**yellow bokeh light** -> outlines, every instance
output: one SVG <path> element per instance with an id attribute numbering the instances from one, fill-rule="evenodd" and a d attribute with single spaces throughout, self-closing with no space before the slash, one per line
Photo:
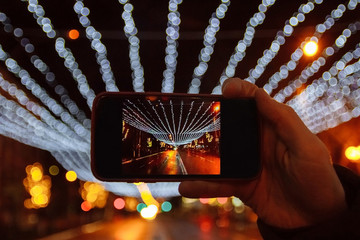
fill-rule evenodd
<path id="1" fill-rule="evenodd" d="M 24 207 L 28 209 L 36 209 L 46 207 L 49 203 L 50 198 L 51 194 L 51 178 L 48 176 L 43 174 L 43 166 L 39 163 L 35 163 L 32 165 L 28 165 L 25 170 L 26 170 L 27 176 L 23 181 L 24 186 L 26 191 L 31 195 L 31 198 L 24 201 Z"/>
<path id="2" fill-rule="evenodd" d="M 77 175 L 75 171 L 69 171 L 67 172 L 65 178 L 66 176 L 67 181 L 72 182 L 73 182 L 77 179 Z"/>
<path id="3" fill-rule="evenodd" d="M 308 41 L 304 46 L 303 50 L 305 55 L 310 56 L 312 56 L 316 54 L 318 49 L 318 44 L 314 41 Z"/>
<path id="4" fill-rule="evenodd" d="M 345 155 L 349 160 L 354 161 L 359 161 L 360 159 L 360 146 L 356 147 L 355 146 L 352 146 L 348 147 L 345 151 Z"/>
<path id="5" fill-rule="evenodd" d="M 45 194 L 41 194 L 33 198 L 33 200 L 35 204 L 40 206 L 45 205 L 47 204 L 49 199 L 48 198 Z"/>
<path id="6" fill-rule="evenodd" d="M 93 203 L 97 200 L 98 196 L 99 195 L 95 192 L 89 192 L 86 197 L 86 200 L 92 203 Z"/>
<path id="7" fill-rule="evenodd" d="M 101 208 L 105 207 L 107 200 L 108 196 L 108 192 L 105 189 L 100 183 L 90 182 L 84 182 L 86 183 L 81 183 L 81 185 L 79 191 L 84 202 L 92 203 L 91 204 L 91 208 L 98 207 L 96 208 Z"/>
<path id="8" fill-rule="evenodd" d="M 31 176 L 32 180 L 37 182 L 41 180 L 43 176 L 42 170 L 38 167 L 33 167 L 30 172 L 31 174 Z"/>
<path id="9" fill-rule="evenodd" d="M 43 189 L 40 185 L 36 185 L 30 189 L 30 192 L 31 196 L 35 196 L 34 197 L 39 195 L 43 193 Z"/>
<path id="10" fill-rule="evenodd" d="M 151 205 L 155 205 L 155 206 L 159 207 L 159 204 L 156 199 L 152 196 L 151 192 L 146 183 L 143 183 L 139 185 L 136 185 L 141 195 L 141 197 L 145 204 L 149 206 Z"/>
<path id="11" fill-rule="evenodd" d="M 55 166 L 57 165 L 52 165 L 49 169 L 49 173 L 54 176 L 58 175 L 59 173 L 59 167 Z"/>
<path id="12" fill-rule="evenodd" d="M 137 206 L 139 203 L 137 199 L 133 197 L 126 197 L 125 200 L 125 206 L 126 210 L 132 212 L 132 211 L 136 211 L 137 210 Z"/>

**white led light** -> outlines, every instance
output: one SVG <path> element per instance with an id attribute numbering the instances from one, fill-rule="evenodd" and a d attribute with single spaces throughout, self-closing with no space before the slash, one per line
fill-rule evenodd
<path id="1" fill-rule="evenodd" d="M 221 94 L 221 86 L 226 79 L 235 76 L 235 70 L 239 62 L 242 61 L 245 56 L 246 49 L 250 46 L 255 35 L 255 27 L 261 25 L 265 19 L 266 15 L 265 14 L 268 9 L 275 3 L 275 0 L 263 0 L 261 4 L 258 6 L 259 12 L 255 13 L 252 18 L 251 17 L 248 23 L 247 22 L 247 27 L 242 40 L 238 41 L 238 43 L 234 50 L 234 52 L 230 58 L 227 66 L 223 72 L 219 80 L 219 85 L 215 87 L 212 91 L 213 94 Z M 265 59 L 261 59 L 260 61 L 265 61 Z M 283 38 L 278 42 L 283 41 Z"/>
<path id="2" fill-rule="evenodd" d="M 135 26 L 135 22 L 132 16 L 132 12 L 134 8 L 132 4 L 127 1 L 123 3 L 120 0 L 119 2 L 124 5 L 123 8 L 122 18 L 125 24 L 124 29 L 125 35 L 128 39 L 129 43 L 129 51 L 130 65 L 133 72 L 132 76 L 133 84 L 133 88 L 135 92 L 144 92 L 144 70 L 142 65 L 141 65 L 139 52 L 140 48 L 140 39 L 136 36 L 137 32 L 137 28 Z"/>
<path id="3" fill-rule="evenodd" d="M 329 128 L 334 127 L 343 122 L 359 115 L 359 85 L 355 86 L 360 76 L 360 60 L 350 65 L 347 65 L 350 62 L 359 57 L 355 53 L 360 50 L 360 44 L 354 51 L 346 53 L 340 60 L 335 63 L 331 69 L 338 69 L 335 67 L 340 61 L 347 66 L 342 70 L 328 71 L 323 74 L 322 78 L 316 80 L 311 84 L 301 93 L 289 101 L 288 104 L 294 108 L 295 110 L 311 130 L 316 133 L 323 131 Z M 306 111 L 306 109 L 313 109 L 313 111 Z"/>
<path id="4" fill-rule="evenodd" d="M 38 25 L 40 25 L 42 29 L 47 35 L 49 38 L 53 38 L 56 37 L 56 33 L 54 29 L 50 19 L 45 17 L 44 18 L 45 12 L 43 8 L 38 2 L 37 0 L 33 0 L 29 1 L 30 0 L 26 0 L 24 1 L 28 1 L 28 11 L 32 13 L 33 13 L 34 18 L 37 20 Z"/>
<path id="5" fill-rule="evenodd" d="M 62 106 L 48 95 L 35 79 L 0 47 L 0 59 L 8 70 L 18 77 L 18 86 L 0 78 L 0 88 L 7 93 L 9 100 L 0 95 L 0 134 L 7 136 L 29 145 L 47 150 L 67 169 L 75 170 L 80 179 L 97 182 L 90 170 L 89 120 L 70 97 L 63 84 L 59 84 L 55 75 L 41 57 L 34 54 L 37 46 L 24 37 L 23 29 L 14 27 L 5 14 L 0 12 L 0 20 L 6 33 L 13 34 L 30 57 L 31 62 L 44 78 L 61 100 Z M 325 72 L 320 73 L 329 56 L 335 56 L 339 49 L 349 45 L 348 39 L 358 28 L 355 23 L 344 30 L 333 45 L 324 49 L 321 56 L 307 66 L 300 75 L 279 91 L 275 98 L 282 102 L 294 95 L 312 76 L 322 76 L 311 84 L 300 94 L 291 99 L 288 104 L 293 107 L 309 128 L 316 133 L 337 125 L 354 117 L 360 116 L 360 64 L 358 60 L 360 56 L 360 49 L 358 44 L 355 50 L 347 53 Z M 76 82 L 78 88 L 90 107 L 95 96 L 70 49 L 65 47 L 65 40 L 57 37 L 51 19 L 45 16 L 45 9 L 35 0 L 22 0 L 28 2 L 28 9 L 44 33 L 50 38 L 56 38 L 55 49 Z M 312 0 L 303 5 L 289 18 L 253 68 L 249 72 L 248 81 L 254 82 L 263 75 L 268 64 L 272 62 L 279 52 L 286 39 L 297 31 L 296 27 L 305 20 L 305 16 L 313 10 L 316 4 L 322 4 L 323 0 Z M 210 19 L 203 38 L 204 45 L 200 51 L 198 65 L 194 67 L 192 80 L 188 92 L 199 93 L 202 79 L 209 66 L 221 20 L 227 14 L 230 1 L 222 0 Z M 167 43 L 165 60 L 166 68 L 163 72 L 162 92 L 173 92 L 178 53 L 177 51 L 181 19 L 178 11 L 181 0 L 169 0 L 168 24 L 165 30 Z M 73 8 L 85 30 L 91 46 L 94 49 L 106 89 L 111 91 L 117 89 L 111 67 L 111 62 L 106 58 L 107 50 L 102 40 L 102 35 L 91 25 L 90 14 L 97 9 L 86 8 L 83 1 L 77 0 Z M 219 80 L 220 84 L 213 89 L 213 93 L 221 93 L 221 84 L 227 78 L 235 75 L 238 63 L 244 59 L 247 49 L 254 39 L 256 27 L 264 22 L 268 8 L 274 4 L 275 0 L 263 0 L 258 7 L 258 11 L 249 20 L 246 26 L 243 38 L 238 42 Z M 144 91 L 144 71 L 140 61 L 140 40 L 137 36 L 138 32 L 132 14 L 135 7 L 127 0 L 118 0 L 124 6 L 120 14 L 124 21 L 124 31 L 129 43 L 129 55 L 132 74 L 134 91 Z M 190 141 L 189 136 L 196 137 L 197 129 L 186 129 L 182 135 L 173 126 L 172 115 L 162 121 L 148 121 L 144 122 L 130 114 L 128 121 L 139 128 L 144 127 L 168 143 L 177 145 Z M 265 91 L 269 93 L 283 84 L 278 84 L 290 76 L 297 66 L 303 55 L 301 43 L 298 48 L 291 54 L 291 58 L 278 69 L 264 86 Z M 315 26 L 315 32 L 311 40 L 319 41 L 322 34 L 333 27 L 338 19 L 345 15 L 346 10 L 353 10 L 358 6 L 359 0 L 349 0 L 346 5 L 341 4 L 328 15 L 327 20 Z M 148 185 L 154 196 L 171 196 L 180 195 L 177 191 L 178 183 L 157 183 Z M 120 195 L 129 195 L 141 197 L 135 185 L 123 183 L 103 183 L 106 189 Z M 32 101 L 35 97 L 26 95 L 21 89 L 20 83 L 39 99 L 39 103 Z M 168 138 L 160 131 L 174 134 L 175 141 Z M 138 116 L 144 116 L 130 105 L 127 112 L 137 112 Z M 164 113 L 160 106 L 158 117 Z M 186 122 L 186 113 L 180 121 Z M 178 112 L 173 111 L 174 116 L 178 116 Z M 192 121 L 189 117 L 188 124 Z"/>
<path id="6" fill-rule="evenodd" d="M 166 54 L 165 58 L 165 62 L 166 68 L 163 73 L 163 77 L 162 86 L 161 92 L 167 93 L 171 93 L 174 91 L 175 75 L 177 63 L 177 58 L 178 54 L 177 49 L 177 44 L 178 46 L 177 40 L 179 37 L 179 29 L 180 29 L 179 25 L 181 21 L 180 17 L 180 13 L 178 11 L 178 7 L 182 2 L 182 0 L 169 0 L 169 10 L 167 27 L 165 31 L 167 36 L 166 38 L 167 44 L 166 49 L 172 49 L 170 50 L 165 50 Z"/>
<path id="7" fill-rule="evenodd" d="M 107 51 L 105 45 L 101 41 L 101 34 L 92 26 L 89 18 L 88 17 L 90 10 L 84 6 L 82 0 L 77 0 L 73 8 L 76 13 L 78 14 L 78 18 L 80 23 L 86 30 L 86 34 L 87 38 L 91 41 L 91 47 L 96 51 L 96 55 L 97 62 L 100 66 L 100 72 L 102 75 L 102 79 L 106 86 L 106 90 L 109 91 L 115 92 L 119 91 L 116 85 L 114 75 L 109 64 L 106 69 L 101 63 L 104 60 L 108 62 L 107 55 Z M 84 89 L 82 85 L 82 91 L 87 91 L 87 89 Z"/>
<path id="8" fill-rule="evenodd" d="M 73 79 L 77 82 L 78 88 L 83 97 L 87 100 L 87 103 L 90 108 L 92 108 L 93 101 L 95 97 L 95 93 L 94 92 L 89 86 L 86 77 L 78 67 L 78 65 L 70 49 L 66 48 L 65 47 L 65 40 L 62 38 L 57 38 L 56 41 L 55 48 L 58 53 L 58 55 L 64 59 L 64 64 L 67 69 L 72 73 Z"/>

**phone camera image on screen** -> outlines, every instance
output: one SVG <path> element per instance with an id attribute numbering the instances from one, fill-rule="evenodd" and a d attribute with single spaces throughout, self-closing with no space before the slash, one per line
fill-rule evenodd
<path id="1" fill-rule="evenodd" d="M 226 99 L 216 95 L 205 95 L 142 93 L 102 93 L 95 98 L 92 116 L 91 167 L 94 174 L 97 178 L 106 181 L 165 181 L 219 179 L 246 179 L 255 177 L 260 171 L 261 163 L 260 148 L 261 144 L 259 123 L 255 99 L 250 98 Z"/>
<path id="2" fill-rule="evenodd" d="M 121 152 L 126 154 L 122 154 L 122 173 L 124 176 L 165 175 L 219 175 L 221 170 L 219 147 L 220 135 L 220 102 L 211 100 L 178 99 L 171 99 L 166 97 L 149 96 L 145 98 L 129 99 L 124 99 L 120 109 L 122 116 L 122 135 Z"/>

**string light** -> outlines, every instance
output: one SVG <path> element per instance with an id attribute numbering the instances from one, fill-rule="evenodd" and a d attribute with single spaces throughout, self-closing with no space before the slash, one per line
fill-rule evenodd
<path id="1" fill-rule="evenodd" d="M 78 64 L 74 60 L 71 53 L 71 56 L 68 58 L 68 62 L 65 62 L 65 66 L 73 73 L 73 77 L 79 80 L 76 76 L 80 75 L 81 80 L 81 85 L 79 89 L 82 94 L 86 99 L 88 104 L 91 108 L 93 100 L 95 97 L 93 90 L 89 87 L 86 80 L 84 84 L 83 82 L 84 78 L 86 79 L 84 75 L 80 71 L 76 71 Z M 29 2 L 28 9 L 29 11 L 36 14 L 33 15 L 39 25 L 43 27 L 43 18 L 45 22 L 51 22 L 50 18 L 44 18 L 45 14 L 44 8 L 39 4 L 37 0 L 31 1 L 25 0 Z M 56 49 L 61 57 L 65 58 L 67 53 L 71 52 L 70 49 L 65 49 L 64 44 L 65 46 L 65 40 L 62 38 L 56 38 Z M 52 29 L 47 33 L 47 37 L 52 38 L 56 37 L 56 32 L 51 28 L 53 28 L 52 24 L 46 26 Z M 63 55 L 59 53 L 58 48 L 62 49 L 61 48 L 62 44 L 64 51 L 62 51 Z M 82 93 L 86 91 L 86 94 Z"/>
<path id="2" fill-rule="evenodd" d="M 90 109 L 92 108 L 92 105 L 96 95 L 89 85 L 86 77 L 83 73 L 78 67 L 79 65 L 76 61 L 74 56 L 69 48 L 65 48 L 65 40 L 62 38 L 57 38 L 56 41 L 55 48 L 59 56 L 63 58 L 64 60 L 64 66 L 71 72 L 73 79 L 77 82 L 78 88 L 79 91 L 82 95 L 87 101 L 87 103 Z"/>
<path id="3" fill-rule="evenodd" d="M 78 18 L 80 23 L 86 30 L 86 36 L 91 42 L 91 46 L 96 52 L 96 56 L 97 62 L 100 66 L 100 72 L 102 75 L 102 79 L 106 86 L 106 90 L 114 92 L 119 91 L 115 83 L 114 75 L 110 66 L 110 62 L 107 58 L 107 50 L 105 45 L 101 42 L 102 34 L 96 30 L 91 24 L 89 17 L 90 11 L 84 4 L 82 0 L 77 0 L 74 6 L 74 11 L 78 14 Z"/>
<path id="4" fill-rule="evenodd" d="M 135 22 L 132 16 L 133 5 L 126 0 L 118 0 L 123 5 L 123 9 L 122 18 L 125 24 L 124 29 L 125 35 L 128 39 L 129 43 L 129 50 L 130 66 L 133 72 L 132 74 L 133 82 L 133 88 L 135 92 L 144 92 L 144 70 L 142 65 L 141 65 L 139 53 L 140 45 L 140 39 L 136 36 L 137 32 L 137 29 L 135 25 Z"/>
<path id="5" fill-rule="evenodd" d="M 282 30 L 278 32 L 275 38 L 272 42 L 269 49 L 265 50 L 263 56 L 257 61 L 257 65 L 249 71 L 249 76 L 245 80 L 250 82 L 255 83 L 257 79 L 261 77 L 261 76 L 265 70 L 266 66 L 273 60 L 280 50 L 280 48 L 285 42 L 286 37 L 290 37 L 293 33 L 294 29 L 297 25 L 293 24 L 290 24 L 290 20 L 286 20 L 285 24 Z M 295 16 L 298 22 L 303 22 L 305 19 L 305 15 L 309 13 L 314 10 L 315 6 L 314 1 L 308 1 L 308 3 L 299 5 L 298 12 L 296 12 L 292 15 Z M 316 4 L 320 4 L 323 2 L 321 1 L 315 1 Z"/>
<path id="6" fill-rule="evenodd" d="M 56 37 L 56 33 L 54 29 L 50 19 L 46 17 L 45 16 L 45 11 L 43 7 L 40 4 L 39 5 L 37 0 L 24 0 L 28 2 L 28 11 L 32 13 L 38 24 L 46 34 L 49 38 L 54 38 Z"/>
<path id="7" fill-rule="evenodd" d="M 348 28 L 344 29 L 342 33 L 335 41 L 332 47 L 326 48 L 321 57 L 316 60 L 309 66 L 304 69 L 299 77 L 295 80 L 289 82 L 288 86 L 280 90 L 274 97 L 278 102 L 284 102 L 286 97 L 288 97 L 294 93 L 303 83 L 306 83 L 309 78 L 319 71 L 321 66 L 325 65 L 328 54 L 328 49 L 331 48 L 333 53 L 338 51 L 339 49 L 343 47 L 348 37 L 357 32 L 360 28 L 360 22 L 349 24 Z M 338 40 L 339 38 L 344 39 L 344 44 L 340 45 Z M 339 61 L 336 65 L 342 65 L 344 61 Z"/>
<path id="8" fill-rule="evenodd" d="M 64 86 L 58 83 L 55 77 L 55 75 L 50 69 L 48 65 L 38 56 L 32 53 L 35 51 L 35 46 L 31 43 L 29 39 L 23 36 L 23 30 L 20 28 L 15 28 L 13 32 L 14 37 L 19 41 L 24 48 L 25 51 L 31 54 L 30 60 L 33 65 L 37 69 L 43 74 L 48 85 L 55 88 L 55 93 L 60 97 L 61 101 L 71 114 L 76 117 L 78 121 L 82 122 L 84 126 L 88 129 L 90 128 L 90 120 L 86 118 L 85 114 L 69 96 L 67 91 Z M 1 17 L 0 18 L 0 22 L 4 25 L 4 29 L 10 24 L 11 20 L 7 17 L 5 13 L 0 12 Z M 7 60 L 5 58 L 8 54 L 2 51 L 2 59 Z M 30 53 L 29 49 L 33 49 Z M 31 45 L 31 47 L 28 46 Z"/>
<path id="9" fill-rule="evenodd" d="M 49 86 L 53 87 L 62 104 L 56 102 L 23 67 L 0 46 L 0 58 L 5 64 L 6 68 L 16 76 L 16 84 L 7 82 L 1 74 L 0 87 L 7 97 L 0 95 L 0 134 L 12 138 L 29 145 L 49 151 L 65 169 L 76 172 L 78 179 L 100 183 L 91 173 L 90 164 L 90 140 L 89 133 L 90 121 L 70 97 L 64 86 L 58 83 L 48 64 L 35 53 L 35 45 L 24 34 L 23 29 L 13 26 L 6 14 L 0 12 L 0 20 L 6 33 L 12 34 L 28 55 L 33 66 L 42 74 Z M 345 54 L 300 94 L 287 102 L 299 115 L 313 132 L 317 133 L 360 115 L 359 44 L 355 49 Z M 91 109 L 95 93 L 89 86 L 86 76 L 80 69 L 71 50 L 65 47 L 65 39 L 58 37 L 51 19 L 45 16 L 45 9 L 35 0 L 26 0 L 28 9 L 46 36 L 55 42 L 55 49 L 74 79 L 81 94 Z M 149 126 L 137 118 L 136 126 L 146 128 L 154 133 L 163 131 L 173 136 L 166 141 L 180 144 L 190 140 L 180 134 L 193 134 L 202 128 L 188 128 L 185 123 L 195 125 L 203 120 L 187 116 L 184 105 L 181 111 L 174 111 L 164 115 L 167 107 L 159 105 L 159 110 L 151 116 L 132 107 L 128 107 L 128 112 L 137 116 L 153 118 Z M 322 0 L 314 0 L 300 6 L 297 11 L 286 21 L 284 26 L 260 59 L 249 75 L 248 80 L 254 82 L 258 79 L 285 43 L 286 38 L 293 35 L 297 26 L 304 21 L 307 14 L 313 11 L 315 5 L 322 4 Z M 162 88 L 162 92 L 170 92 L 174 90 L 175 73 L 177 65 L 179 29 L 181 20 L 178 8 L 182 0 L 169 0 L 168 24 L 165 32 L 167 40 L 164 77 Z M 95 53 L 100 66 L 100 70 L 108 91 L 117 91 L 106 48 L 102 41 L 101 33 L 92 26 L 89 18 L 90 10 L 79 0 L 74 4 L 74 9 Z M 247 48 L 251 45 L 255 34 L 255 28 L 264 22 L 268 8 L 274 4 L 275 0 L 263 0 L 257 11 L 248 21 L 243 38 L 238 42 L 220 79 L 220 83 L 213 92 L 221 92 L 220 86 L 225 78 L 234 76 L 237 64 L 244 59 Z M 129 54 L 133 80 L 133 91 L 144 91 L 143 67 L 140 62 L 140 39 L 136 37 L 137 31 L 132 14 L 134 6 L 126 0 L 119 0 L 123 7 L 122 16 L 125 23 L 124 31 L 129 43 Z M 204 45 L 199 55 L 200 61 L 192 82 L 188 92 L 199 92 L 202 77 L 206 71 L 214 49 L 215 37 L 219 30 L 220 20 L 224 17 L 230 2 L 223 0 L 209 20 L 209 24 L 204 36 Z M 280 100 L 292 96 L 301 84 L 307 81 L 325 65 L 328 57 L 333 55 L 348 44 L 348 38 L 358 30 L 359 23 L 354 23 L 342 32 L 333 45 L 324 49 L 321 56 L 304 69 L 304 73 L 279 92 L 284 96 L 276 98 Z M 308 40 L 320 41 L 322 34 L 333 27 L 346 11 L 356 9 L 359 1 L 350 0 L 346 6 L 342 4 L 332 11 L 323 23 L 316 25 L 316 32 Z M 297 66 L 303 55 L 301 43 L 287 63 L 281 66 L 278 72 L 272 77 L 264 88 L 269 93 L 278 86 L 279 81 L 286 79 Z M 129 195 L 139 198 L 143 195 L 136 185 L 125 183 L 101 182 L 105 189 L 119 195 Z M 150 183 L 145 185 L 152 196 L 166 197 L 178 195 L 178 183 Z M 182 122 L 184 131 L 179 125 L 173 124 L 175 117 Z M 25 86 L 33 96 L 28 95 L 20 89 Z M 86 200 L 83 207 L 88 210 L 90 202 Z M 39 103 L 32 101 L 35 95 Z M 198 117 L 204 113 L 199 109 Z M 196 114 L 195 107 L 192 112 Z M 35 175 L 39 178 L 41 174 Z"/>
<path id="10" fill-rule="evenodd" d="M 220 29 L 220 20 L 224 18 L 228 8 L 230 4 L 230 0 L 222 0 L 221 4 L 217 7 L 216 11 L 212 15 L 209 21 L 209 24 L 205 31 L 204 38 L 204 46 L 201 50 L 199 56 L 199 63 L 197 67 L 195 67 L 193 74 L 193 78 L 188 89 L 188 93 L 199 93 L 201 83 L 201 79 L 207 70 L 208 66 L 207 62 L 210 62 L 211 56 L 214 51 L 214 46 L 216 42 L 216 34 Z"/>
<path id="11" fill-rule="evenodd" d="M 289 72 L 294 71 L 303 55 L 303 48 L 305 44 L 309 41 L 318 42 L 324 32 L 331 29 L 334 26 L 335 22 L 341 18 L 346 10 L 345 6 L 341 4 L 331 12 L 337 12 L 337 14 L 333 14 L 334 17 L 328 16 L 324 22 L 316 26 L 316 30 L 312 37 L 308 38 L 300 44 L 300 45 L 291 55 L 291 60 L 285 64 L 280 67 L 280 71 L 277 72 L 270 77 L 267 83 L 263 87 L 266 92 L 270 94 L 272 93 L 272 91 L 278 87 L 279 82 L 285 79 L 289 76 Z M 297 85 L 301 85 L 301 80 L 296 80 L 295 83 Z M 326 53 L 322 55 L 325 58 L 330 55 Z M 332 48 L 326 49 L 331 52 Z M 334 53 L 333 51 L 331 55 Z"/>
<path id="12" fill-rule="evenodd" d="M 323 77 L 316 80 L 311 84 L 300 94 L 289 101 L 288 104 L 292 106 L 305 123 L 313 132 L 317 133 L 336 126 L 341 123 L 349 120 L 360 115 L 359 82 L 358 80 L 360 76 L 360 60 L 346 67 L 338 68 L 340 61 L 344 66 L 351 61 L 360 57 L 360 48 L 359 44 L 354 51 L 346 53 L 339 61 L 335 62 L 333 66 L 327 71 L 323 73 Z"/>
<path id="13" fill-rule="evenodd" d="M 255 35 L 255 28 L 263 23 L 266 17 L 265 13 L 271 6 L 275 4 L 275 0 L 267 1 L 269 0 L 263 0 L 261 4 L 257 7 L 259 11 L 252 16 L 249 20 L 246 25 L 247 26 L 244 35 L 243 39 L 238 41 L 233 53 L 230 58 L 227 66 L 221 75 L 219 83 L 212 91 L 213 94 L 221 94 L 221 87 L 224 81 L 229 78 L 235 76 L 235 70 L 238 64 L 238 63 L 242 61 L 246 54 L 246 49 L 251 46 L 253 39 Z"/>
<path id="14" fill-rule="evenodd" d="M 168 21 L 166 31 L 167 37 L 166 35 L 167 46 L 165 50 L 166 53 L 165 60 L 166 69 L 164 70 L 163 75 L 162 87 L 161 92 L 166 93 L 171 93 L 174 91 L 175 75 L 176 68 L 177 64 L 177 58 L 178 54 L 177 49 L 178 44 L 177 40 L 179 37 L 179 31 L 180 27 L 179 26 L 181 21 L 180 17 L 180 13 L 178 11 L 178 7 L 182 2 L 182 0 L 170 0 L 168 7 L 169 8 Z"/>

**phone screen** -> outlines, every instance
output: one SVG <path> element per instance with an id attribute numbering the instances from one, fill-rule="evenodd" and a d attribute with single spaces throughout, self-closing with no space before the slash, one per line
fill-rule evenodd
<path id="1" fill-rule="evenodd" d="M 214 178 L 236 178 L 243 175 L 237 169 L 241 168 L 249 174 L 254 176 L 254 169 L 249 170 L 250 163 L 246 166 L 243 161 L 231 163 L 231 158 L 237 158 L 239 154 L 244 156 L 245 150 L 253 155 L 255 171 L 257 172 L 259 167 L 258 158 L 259 147 L 257 114 L 254 99 L 227 100 L 215 95 L 140 94 L 104 94 L 96 100 L 93 115 L 92 158 L 92 165 L 95 175 L 104 180 L 124 179 L 149 180 L 168 180 Z"/>
<path id="2" fill-rule="evenodd" d="M 151 96 L 151 97 L 132 99 L 125 99 L 122 103 L 121 109 L 122 113 L 122 141 L 121 148 L 123 153 L 122 158 L 122 171 L 125 176 L 160 175 L 220 175 L 220 157 L 219 152 L 220 130 L 220 102 L 210 99 L 197 100 L 193 99 L 179 98 L 172 99 L 165 97 L 159 97 Z"/>

